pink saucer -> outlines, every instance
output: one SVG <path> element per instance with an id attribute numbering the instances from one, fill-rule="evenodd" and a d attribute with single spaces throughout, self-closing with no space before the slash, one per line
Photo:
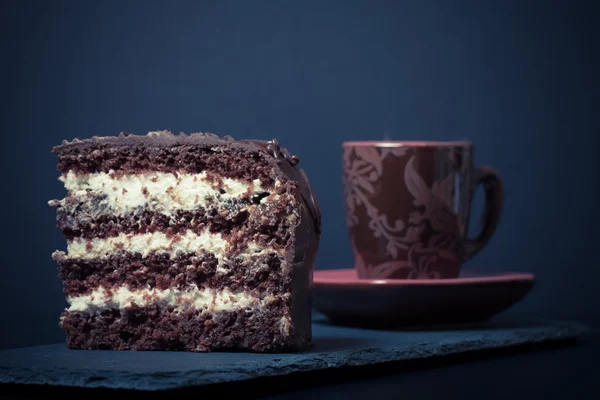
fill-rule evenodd
<path id="1" fill-rule="evenodd" d="M 482 322 L 507 309 L 525 297 L 534 286 L 535 278 L 532 274 L 507 272 L 497 273 L 488 273 L 464 271 L 459 278 L 438 280 L 359 280 L 354 269 L 314 271 L 313 307 L 328 317 L 335 324 L 376 327 L 390 327 L 457 324 Z"/>

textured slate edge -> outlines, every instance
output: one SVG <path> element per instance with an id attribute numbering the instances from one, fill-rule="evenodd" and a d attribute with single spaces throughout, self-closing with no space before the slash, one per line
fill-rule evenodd
<path id="1" fill-rule="evenodd" d="M 229 365 L 221 368 L 200 369 L 186 372 L 139 374 L 133 372 L 100 370 L 78 371 L 74 372 L 65 368 L 58 368 L 51 370 L 40 370 L 33 368 L 0 368 L 0 383 L 32 385 L 44 385 L 87 388 L 130 389 L 149 391 L 159 391 L 171 389 L 247 380 L 262 377 L 270 377 L 298 372 L 319 370 L 343 367 L 371 365 L 395 361 L 404 361 L 429 358 L 489 349 L 508 348 L 524 344 L 533 344 L 577 338 L 591 330 L 584 325 L 574 322 L 556 322 L 551 327 L 554 331 L 547 331 L 548 327 L 537 328 L 515 329 L 509 337 L 504 330 L 501 338 L 494 338 L 494 333 L 474 335 L 470 339 L 450 340 L 434 343 L 420 343 L 416 345 L 391 346 L 376 348 L 305 354 L 290 356 L 267 365 L 263 362 L 250 362 L 234 366 Z"/>

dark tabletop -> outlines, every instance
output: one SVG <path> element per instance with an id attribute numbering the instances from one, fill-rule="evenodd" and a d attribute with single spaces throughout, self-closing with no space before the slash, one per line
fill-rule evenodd
<path id="1" fill-rule="evenodd" d="M 600 383 L 598 379 L 598 357 L 600 353 L 600 337 L 596 334 L 576 345 L 571 344 L 530 352 L 526 349 L 501 355 L 481 355 L 475 358 L 461 357 L 431 365 L 413 365 L 409 371 L 403 367 L 381 366 L 371 368 L 350 370 L 336 370 L 321 376 L 311 375 L 310 383 L 305 381 L 306 387 L 302 388 L 286 379 L 270 382 L 259 382 L 240 388 L 248 398 L 258 398 L 287 400 L 312 398 L 333 399 L 361 398 L 368 399 L 447 399 L 546 399 L 553 395 L 567 399 L 587 399 L 598 398 Z M 17 391 L 15 397 L 2 395 L 1 399 L 21 398 Z"/>
<path id="2" fill-rule="evenodd" d="M 433 363 L 415 363 L 409 366 L 379 366 L 361 371 L 333 371 L 332 375 L 314 380 L 309 387 L 290 393 L 283 392 L 267 394 L 261 398 L 288 400 L 309 398 L 338 399 L 356 398 L 363 399 L 486 399 L 593 399 L 600 398 L 600 318 L 583 317 L 578 319 L 595 329 L 576 342 L 566 342 L 558 346 L 528 346 L 511 351 L 489 352 L 445 358 Z"/>
<path id="3" fill-rule="evenodd" d="M 370 399 L 519 399 L 549 399 L 553 397 L 568 399 L 597 399 L 600 395 L 600 384 L 598 363 L 600 354 L 600 337 L 596 335 L 579 344 L 545 349 L 529 353 L 526 351 L 501 355 L 485 355 L 480 358 L 463 357 L 455 358 L 452 362 L 423 365 L 411 371 L 382 367 L 373 370 L 361 377 L 349 373 L 343 381 L 338 370 L 330 383 L 300 390 L 294 393 L 283 393 L 267 395 L 262 398 L 286 400 L 312 398 L 335 399 L 357 398 Z"/>
<path id="4" fill-rule="evenodd" d="M 442 357 L 436 360 L 425 360 L 406 363 L 346 368 L 289 375 L 285 377 L 265 378 L 236 384 L 216 385 L 202 388 L 202 396 L 222 395 L 226 392 L 243 393 L 249 398 L 290 399 L 317 398 L 363 398 L 382 399 L 443 398 L 470 399 L 547 398 L 551 395 L 558 395 L 562 398 L 577 399 L 597 398 L 600 393 L 600 383 L 598 362 L 600 354 L 600 335 L 597 324 L 589 320 L 584 322 L 589 326 L 596 329 L 580 338 L 577 342 L 569 341 L 558 344 L 529 345 L 508 350 L 504 349 Z M 37 392 L 12 389 L 1 393 L 22 397 L 45 398 Z M 192 390 L 178 394 L 198 396 L 200 392 Z M 143 398 L 156 397 L 164 398 L 164 394 L 149 395 L 145 393 Z M 127 398 L 140 397 L 130 393 Z"/>

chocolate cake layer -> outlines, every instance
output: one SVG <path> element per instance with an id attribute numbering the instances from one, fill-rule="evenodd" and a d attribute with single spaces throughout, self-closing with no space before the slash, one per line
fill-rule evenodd
<path id="1" fill-rule="evenodd" d="M 295 334 L 293 327 L 285 323 L 288 314 L 288 306 L 282 302 L 263 309 L 247 309 L 209 313 L 202 310 L 190 309 L 179 311 L 172 307 L 161 307 L 155 304 L 147 307 L 139 307 L 135 306 L 120 310 L 112 309 L 90 313 L 74 311 L 64 311 L 60 326 L 68 333 L 67 346 L 73 349 L 81 349 L 156 350 L 186 351 L 199 352 L 242 350 L 269 352 L 303 350 L 309 346 L 309 338 Z"/>
<path id="2" fill-rule="evenodd" d="M 58 170 L 64 173 L 71 171 L 80 173 L 107 172 L 113 171 L 117 174 L 126 174 L 151 171 L 172 172 L 182 171 L 196 173 L 208 170 L 220 176 L 251 181 L 257 178 L 266 183 L 273 183 L 273 177 L 277 175 L 277 165 L 259 152 L 255 144 L 223 139 L 211 134 L 173 135 L 157 132 L 154 136 L 141 136 L 132 135 L 116 137 L 96 138 L 80 141 L 67 142 L 52 149 L 58 158 Z"/>
<path id="3" fill-rule="evenodd" d="M 174 259 L 163 253 L 152 253 L 145 258 L 139 253 L 121 251 L 108 257 L 87 259 L 55 257 L 59 267 L 59 276 L 62 280 L 65 295 L 69 297 L 88 294 L 100 286 L 110 290 L 125 286 L 132 290 L 149 288 L 166 289 L 184 289 L 194 285 L 200 288 L 221 288 L 226 287 L 233 291 L 243 290 L 276 293 L 288 291 L 291 287 L 291 277 L 282 270 L 280 258 L 273 254 L 267 254 L 253 257 L 249 260 L 242 258 L 235 258 L 224 265 L 219 272 L 217 258 L 212 253 L 195 253 L 179 254 Z"/>
<path id="4" fill-rule="evenodd" d="M 225 203 L 218 207 L 206 209 L 200 207 L 194 210 L 176 210 L 170 215 L 141 208 L 133 212 L 122 215 L 112 214 L 103 209 L 94 206 L 94 201 L 84 203 L 69 197 L 61 204 L 57 204 L 57 225 L 67 240 L 79 237 L 91 239 L 117 236 L 121 233 L 136 234 L 162 231 L 175 234 L 188 230 L 199 232 L 207 228 L 212 232 L 219 232 L 225 235 L 236 235 L 242 230 L 247 237 L 258 235 L 264 243 L 273 241 L 279 245 L 285 245 L 291 238 L 291 227 L 285 217 L 294 213 L 294 202 L 283 200 L 259 204 L 260 198 L 254 199 L 241 199 L 235 202 Z"/>

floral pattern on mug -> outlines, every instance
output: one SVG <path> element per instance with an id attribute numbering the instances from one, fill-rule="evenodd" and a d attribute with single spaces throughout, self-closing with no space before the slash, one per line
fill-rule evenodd
<path id="1" fill-rule="evenodd" d="M 459 224 L 453 205 L 453 191 L 455 183 L 455 173 L 449 173 L 442 181 L 434 181 L 430 188 L 415 167 L 416 157 L 403 147 L 380 148 L 365 146 L 344 147 L 343 152 L 344 173 L 343 178 L 344 191 L 346 202 L 346 216 L 347 226 L 351 229 L 358 224 L 357 207 L 363 207 L 368 217 L 368 226 L 375 238 L 385 241 L 385 249 L 390 259 L 377 265 L 365 264 L 363 257 L 356 248 L 354 235 L 351 235 L 357 268 L 365 278 L 384 278 L 398 275 L 400 271 L 409 279 L 440 279 L 442 274 L 435 267 L 442 261 L 458 263 L 457 249 L 459 245 Z M 383 162 L 388 157 L 408 157 L 404 172 L 404 183 L 413 200 L 415 210 L 408 215 L 407 220 L 397 219 L 390 221 L 389 217 L 377 208 L 370 199 L 376 195 L 375 186 L 383 174 Z"/>

